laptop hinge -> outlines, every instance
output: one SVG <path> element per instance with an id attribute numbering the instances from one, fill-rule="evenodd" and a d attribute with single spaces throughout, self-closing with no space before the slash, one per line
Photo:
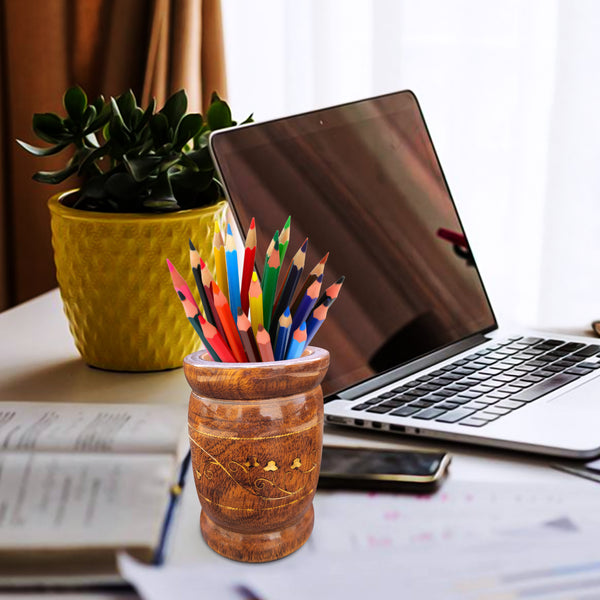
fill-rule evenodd
<path id="1" fill-rule="evenodd" d="M 375 377 L 369 380 L 325 398 L 325 402 L 336 400 L 354 400 L 369 393 L 434 365 L 490 340 L 484 334 L 476 334 L 446 347 L 428 354 L 399 367 Z"/>

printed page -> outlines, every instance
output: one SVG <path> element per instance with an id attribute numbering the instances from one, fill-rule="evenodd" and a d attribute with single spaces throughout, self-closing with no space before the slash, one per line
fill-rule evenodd
<path id="1" fill-rule="evenodd" d="M 43 451 L 169 453 L 175 454 L 182 445 L 182 440 L 186 441 L 187 405 L 49 403 L 39 402 L 0 402 L 0 451 Z"/>
<path id="2" fill-rule="evenodd" d="M 165 455 L 140 455 L 0 452 L 0 551 L 12 550 L 68 548 L 142 546 L 152 547 L 156 544 L 168 502 L 170 488 L 176 468 L 174 456 Z"/>

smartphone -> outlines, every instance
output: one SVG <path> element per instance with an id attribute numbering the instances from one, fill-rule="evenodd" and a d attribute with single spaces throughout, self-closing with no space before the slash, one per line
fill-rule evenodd
<path id="1" fill-rule="evenodd" d="M 447 453 L 438 451 L 415 451 L 374 449 L 350 447 L 324 447 L 322 457 L 318 487 L 324 489 L 344 489 L 381 490 L 395 492 L 430 493 L 436 490 L 445 477 L 452 457 Z"/>

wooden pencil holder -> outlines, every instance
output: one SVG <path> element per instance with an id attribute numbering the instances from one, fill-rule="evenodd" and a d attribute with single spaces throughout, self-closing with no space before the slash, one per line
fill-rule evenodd
<path id="1" fill-rule="evenodd" d="M 300 358 L 266 363 L 213 363 L 205 350 L 191 354 L 184 359 L 185 376 L 192 390 L 189 403 L 188 423 L 193 474 L 201 507 L 200 526 L 203 537 L 211 548 L 225 557 L 246 562 L 266 562 L 286 556 L 301 547 L 311 534 L 314 521 L 313 500 L 319 476 L 323 431 L 323 404 L 320 384 L 329 366 L 329 353 L 323 349 L 308 346 Z"/>

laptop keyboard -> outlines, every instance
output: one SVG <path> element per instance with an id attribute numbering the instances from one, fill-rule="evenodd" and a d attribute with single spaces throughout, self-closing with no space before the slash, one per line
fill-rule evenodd
<path id="1" fill-rule="evenodd" d="M 600 368 L 600 345 L 569 342 L 552 339 L 513 336 L 446 365 L 437 370 L 354 406 L 351 410 L 446 423 L 455 423 L 470 427 L 482 427 Z"/>

